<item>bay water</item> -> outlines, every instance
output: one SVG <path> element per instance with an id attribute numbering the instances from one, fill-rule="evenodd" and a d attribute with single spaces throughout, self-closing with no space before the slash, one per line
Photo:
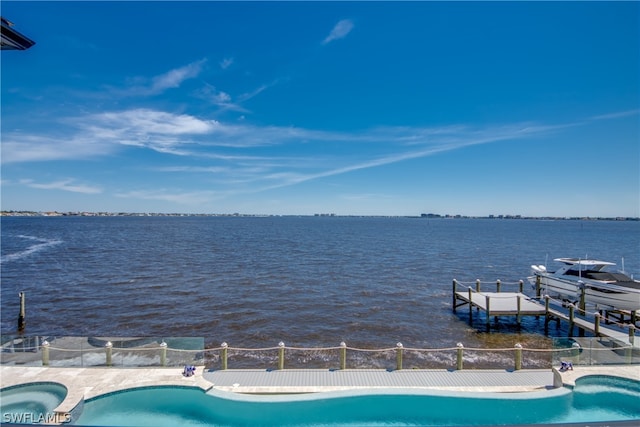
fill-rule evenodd
<path id="1" fill-rule="evenodd" d="M 469 324 L 467 308 L 452 311 L 452 279 L 471 286 L 480 278 L 484 289 L 493 291 L 497 279 L 515 291 L 517 280 L 525 280 L 525 292 L 534 294 L 527 280 L 531 263 L 554 266 L 553 257 L 587 257 L 621 263 L 629 274 L 640 275 L 640 225 L 639 221 L 342 217 L 197 217 L 132 216 L 76 217 L 3 217 L 1 224 L 1 334 L 16 334 L 19 305 L 18 292 L 27 292 L 27 335 L 85 336 L 203 336 L 208 343 L 228 342 L 230 346 L 255 348 L 275 346 L 280 340 L 293 347 L 335 347 L 342 341 L 357 348 L 389 348 L 401 341 L 406 348 L 445 348 L 462 341 L 468 347 L 512 346 L 516 341 L 534 346 L 542 339 L 543 319 L 525 318 L 520 328 L 513 319 L 503 318 L 487 334 L 481 317 Z M 553 334 L 563 335 L 566 331 L 554 328 Z"/>

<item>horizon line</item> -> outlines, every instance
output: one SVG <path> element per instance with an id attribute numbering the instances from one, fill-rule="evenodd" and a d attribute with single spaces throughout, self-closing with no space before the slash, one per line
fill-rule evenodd
<path id="1" fill-rule="evenodd" d="M 442 219 L 522 219 L 593 220 L 633 220 L 640 221 L 640 216 L 610 216 L 572 215 L 539 215 L 505 214 L 471 215 L 461 214 L 441 214 L 431 213 L 409 214 L 345 214 L 329 213 L 295 214 L 241 213 L 237 212 L 229 213 L 158 212 L 94 211 L 70 211 L 42 210 L 38 211 L 30 210 L 0 210 L 0 216 L 41 216 L 45 217 L 66 216 L 214 216 L 237 217 L 334 217 L 409 218 Z"/>

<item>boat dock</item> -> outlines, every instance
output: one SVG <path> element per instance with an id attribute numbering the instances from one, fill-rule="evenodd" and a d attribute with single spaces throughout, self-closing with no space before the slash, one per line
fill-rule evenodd
<path id="1" fill-rule="evenodd" d="M 640 350 L 640 339 L 635 339 L 635 316 L 632 316 L 632 322 L 625 325 L 627 332 L 611 327 L 601 325 L 601 319 L 608 323 L 608 319 L 596 312 L 592 320 L 587 318 L 586 311 L 569 304 L 566 311 L 550 306 L 550 299 L 547 295 L 543 299 L 531 297 L 523 293 L 523 282 L 519 281 L 519 292 L 501 292 L 501 281 L 496 282 L 496 292 L 482 292 L 479 279 L 476 283 L 475 289 L 469 285 L 463 292 L 461 284 L 453 279 L 453 298 L 452 305 L 454 314 L 460 306 L 469 305 L 469 322 L 473 320 L 473 309 L 485 312 L 487 330 L 490 330 L 490 320 L 492 316 L 496 319 L 501 316 L 515 316 L 519 325 L 523 316 L 545 316 L 545 333 L 548 333 L 548 323 L 553 320 L 557 322 L 566 321 L 569 325 L 569 335 L 572 336 L 574 327 L 579 328 L 581 337 L 585 332 L 593 333 L 596 337 L 606 337 L 622 346 Z M 582 312 L 584 316 L 577 315 Z"/>
<path id="2" fill-rule="evenodd" d="M 452 306 L 455 314 L 459 306 L 469 305 L 469 320 L 472 321 L 473 317 L 473 308 L 486 312 L 486 319 L 487 329 L 489 326 L 491 317 L 506 316 L 515 316 L 519 324 L 523 316 L 545 316 L 547 312 L 544 307 L 536 300 L 523 293 L 523 282 L 519 281 L 519 288 L 518 292 L 501 292 L 501 283 L 498 279 L 496 283 L 496 292 L 481 292 L 481 282 L 477 280 L 474 288 L 468 287 L 463 291 L 457 290 L 462 287 L 454 278 L 453 283 L 453 297 Z"/>
<path id="3" fill-rule="evenodd" d="M 491 316 L 515 316 L 519 319 L 523 316 L 542 316 L 546 314 L 545 307 L 540 305 L 537 301 L 530 299 L 526 294 L 507 292 L 502 293 L 494 292 L 473 292 L 470 287 L 468 292 L 455 292 L 454 312 L 459 306 L 469 304 L 471 317 L 473 312 L 472 308 L 475 307 L 487 313 L 487 323 Z M 457 302 L 462 300 L 462 304 Z"/>

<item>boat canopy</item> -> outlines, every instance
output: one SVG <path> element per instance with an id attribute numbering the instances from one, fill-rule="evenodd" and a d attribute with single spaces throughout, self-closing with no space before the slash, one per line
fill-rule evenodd
<path id="1" fill-rule="evenodd" d="M 568 265 L 576 265 L 576 264 L 588 266 L 609 266 L 616 265 L 615 263 L 604 261 L 584 259 L 574 258 L 557 258 L 553 260 L 555 261 L 564 263 Z"/>

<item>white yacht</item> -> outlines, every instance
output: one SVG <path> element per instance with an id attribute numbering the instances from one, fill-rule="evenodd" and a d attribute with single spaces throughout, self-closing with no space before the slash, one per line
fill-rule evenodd
<path id="1" fill-rule="evenodd" d="M 558 258 L 553 260 L 565 264 L 555 272 L 547 271 L 545 266 L 532 264 L 533 282 L 539 277 L 543 293 L 553 296 L 558 296 L 578 302 L 583 286 L 585 290 L 585 301 L 604 309 L 630 310 L 631 311 L 640 310 L 640 281 L 634 279 L 621 272 L 612 272 L 608 271 L 615 263 L 604 261 L 573 258 Z"/>

